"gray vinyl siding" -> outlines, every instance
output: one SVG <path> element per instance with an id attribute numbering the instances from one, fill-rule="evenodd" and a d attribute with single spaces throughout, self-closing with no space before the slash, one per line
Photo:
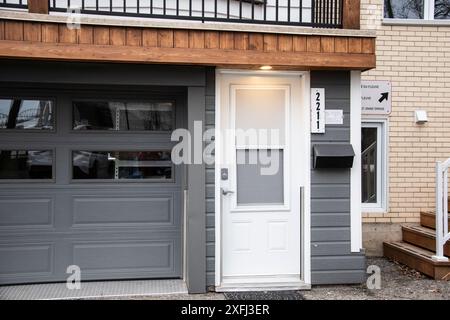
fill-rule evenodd
<path id="1" fill-rule="evenodd" d="M 214 279 L 215 275 L 215 183 L 214 165 L 206 165 L 206 186 L 205 190 L 206 204 L 206 282 L 207 286 L 213 286 L 215 281 Z M 206 112 L 205 117 L 206 121 L 205 126 L 206 129 L 214 128 L 215 124 L 215 68 L 206 68 L 206 87 L 205 104 Z"/>
<path id="2" fill-rule="evenodd" d="M 351 253 L 350 238 L 350 169 L 324 169 L 316 170 L 312 169 L 311 174 L 311 259 L 312 284 L 362 283 L 365 276 L 365 256 L 361 253 Z M 311 88 L 325 88 L 326 109 L 342 109 L 344 114 L 344 125 L 326 125 L 326 134 L 311 134 L 311 144 L 329 143 L 340 144 L 350 142 L 350 71 L 312 71 L 311 76 Z"/>

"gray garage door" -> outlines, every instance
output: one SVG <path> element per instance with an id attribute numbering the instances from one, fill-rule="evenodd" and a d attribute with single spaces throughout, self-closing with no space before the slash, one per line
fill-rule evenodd
<path id="1" fill-rule="evenodd" d="M 172 165 L 170 134 L 176 128 L 182 126 L 183 93 L 146 93 L 117 90 L 103 91 L 90 88 L 68 91 L 59 88 L 51 90 L 24 89 L 0 89 L 0 284 L 65 281 L 67 266 L 74 265 L 80 266 L 82 280 L 146 278 L 181 278 L 182 182 L 182 168 Z"/>

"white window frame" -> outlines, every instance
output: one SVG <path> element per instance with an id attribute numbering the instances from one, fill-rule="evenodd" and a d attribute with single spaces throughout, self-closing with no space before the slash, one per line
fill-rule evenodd
<path id="1" fill-rule="evenodd" d="M 361 203 L 362 211 L 368 213 L 382 213 L 387 212 L 388 194 L 388 154 L 388 119 L 362 119 L 361 128 L 377 128 L 377 163 L 379 166 L 377 169 L 377 203 Z"/>
<path id="2" fill-rule="evenodd" d="M 423 11 L 424 19 L 417 19 L 395 18 L 388 18 L 384 17 L 384 1 L 383 4 L 383 24 L 388 25 L 436 25 L 434 24 L 443 25 L 450 25 L 450 19 L 434 19 L 435 0 L 424 0 L 424 13 Z"/>

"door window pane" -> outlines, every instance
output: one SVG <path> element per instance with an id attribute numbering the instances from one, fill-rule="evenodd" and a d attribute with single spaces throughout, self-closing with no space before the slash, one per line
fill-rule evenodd
<path id="1" fill-rule="evenodd" d="M 0 129 L 24 129 L 47 130 L 52 130 L 54 127 L 54 110 L 53 101 L 49 100 L 19 99 L 4 99 L 3 97 L 0 101 Z"/>
<path id="2" fill-rule="evenodd" d="M 50 150 L 0 150 L 0 179 L 52 179 L 53 152 Z"/>
<path id="3" fill-rule="evenodd" d="M 237 150 L 237 205 L 277 205 L 284 204 L 284 188 L 283 165 L 283 150 Z"/>
<path id="4" fill-rule="evenodd" d="M 105 130 L 128 131 L 169 131 L 173 130 L 174 124 L 174 106 L 173 102 L 128 102 L 94 101 L 73 101 L 73 130 Z"/>
<path id="5" fill-rule="evenodd" d="M 410 19 L 424 19 L 424 0 L 384 0 L 384 17 L 387 18 Z"/>
<path id="6" fill-rule="evenodd" d="M 152 179 L 165 180 L 172 179 L 172 171 L 171 152 L 169 151 L 73 151 L 73 179 L 112 179 L 116 180 L 121 179 Z"/>
<path id="7" fill-rule="evenodd" d="M 361 144 L 362 158 L 362 203 L 377 203 L 377 172 L 378 168 L 377 157 L 377 128 L 362 128 L 362 139 Z"/>
<path id="8" fill-rule="evenodd" d="M 450 19 L 450 0 L 435 0 L 435 4 L 434 17 L 436 19 Z"/>
<path id="9" fill-rule="evenodd" d="M 256 144 L 271 145 L 284 145 L 285 115 L 285 99 L 286 91 L 281 89 L 236 89 L 236 113 L 235 117 L 236 121 L 236 129 L 249 130 L 266 130 L 268 141 L 249 141 L 250 138 L 244 137 L 237 137 L 238 144 L 243 144 L 252 145 Z M 278 130 L 279 141 L 270 141 L 270 130 Z"/>

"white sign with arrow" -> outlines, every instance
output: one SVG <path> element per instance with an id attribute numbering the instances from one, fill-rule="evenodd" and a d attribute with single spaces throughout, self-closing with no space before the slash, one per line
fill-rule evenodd
<path id="1" fill-rule="evenodd" d="M 369 115 L 389 115 L 391 111 L 392 104 L 391 103 L 391 85 L 390 81 L 361 81 L 361 99 L 362 114 Z"/>

